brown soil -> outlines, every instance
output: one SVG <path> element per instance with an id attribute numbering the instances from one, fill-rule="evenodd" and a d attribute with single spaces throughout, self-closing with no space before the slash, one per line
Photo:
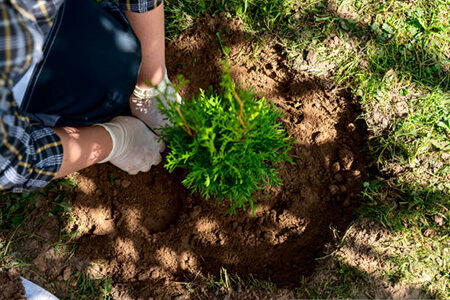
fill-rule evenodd
<path id="1" fill-rule="evenodd" d="M 342 298 L 342 288 L 349 283 L 340 275 L 343 269 L 351 269 L 366 275 L 346 280 L 351 280 L 352 291 L 356 299 L 427 299 L 426 295 L 419 285 L 401 281 L 394 283 L 383 273 L 389 268 L 388 264 L 393 260 L 393 237 L 391 232 L 376 222 L 365 219 L 360 219 L 350 225 L 343 238 L 340 242 L 340 247 L 333 252 L 327 260 L 322 260 L 319 267 L 315 270 L 313 275 L 308 280 L 304 290 L 300 291 L 299 298 L 307 298 L 306 288 L 312 289 L 319 287 L 331 287 L 335 286 L 340 288 L 335 289 L 335 295 L 333 289 L 329 289 L 326 295 L 330 298 Z"/>
<path id="2" fill-rule="evenodd" d="M 72 175 L 79 184 L 73 196 L 72 215 L 75 221 L 71 229 L 82 232 L 75 239 L 78 246 L 74 256 L 67 260 L 60 257 L 53 248 L 38 241 L 25 245 L 22 251 L 32 255 L 39 272 L 53 282 L 58 281 L 72 285 L 76 285 L 72 276 L 86 269 L 89 261 L 97 275 L 113 278 L 114 297 L 119 299 L 180 294 L 186 293 L 188 284 L 199 282 L 210 275 L 218 279 L 221 268 L 242 278 L 269 279 L 279 287 L 298 287 L 303 276 L 311 275 L 316 265 L 315 258 L 323 256 L 327 245 L 333 240 L 330 228 L 344 230 L 351 220 L 351 212 L 359 200 L 358 195 L 366 175 L 364 155 L 359 151 L 364 143 L 364 128 L 356 119 L 359 113 L 357 104 L 346 91 L 336 87 L 325 79 L 311 78 L 288 68 L 280 48 L 268 37 L 263 43 L 241 31 L 239 21 L 218 16 L 201 19 L 193 29 L 167 45 L 168 70 L 171 75 L 182 74 L 190 82 L 181 89 L 182 96 L 190 98 L 201 88 L 206 89 L 211 86 L 218 90 L 222 68 L 220 62 L 224 57 L 216 33 L 221 32 L 221 45 L 231 47 L 232 76 L 243 87 L 253 87 L 257 93 L 271 100 L 286 113 L 282 120 L 290 136 L 296 141 L 292 153 L 296 165 L 285 163 L 279 166 L 283 186 L 270 188 L 268 192 L 257 195 L 259 202 L 253 217 L 251 211 L 238 211 L 236 215 L 226 217 L 227 203 L 216 205 L 186 190 L 181 183 L 184 177 L 183 169 L 170 175 L 163 167 L 164 162 L 147 173 L 131 176 L 109 164 L 97 165 Z M 36 232 L 50 242 L 56 242 L 58 234 L 58 220 L 52 216 L 39 223 L 28 222 Z M 274 298 L 273 294 L 257 291 L 257 298 Z M 251 293 L 234 291 L 237 298 L 253 297 Z M 198 295 L 217 297 L 209 295 L 207 289 L 197 288 Z M 68 286 L 62 286 L 54 294 L 64 296 Z M 31 274 L 30 279 L 49 288 L 43 281 Z M 292 293 L 283 292 L 276 297 L 294 298 Z M 260 52 L 253 51 L 255 42 L 263 46 Z"/>
<path id="3" fill-rule="evenodd" d="M 331 240 L 330 226 L 343 230 L 350 220 L 350 214 L 357 201 L 364 174 L 364 160 L 360 152 L 363 128 L 355 122 L 358 112 L 347 92 L 334 89 L 325 81 L 321 82 L 289 71 L 278 48 L 268 40 L 259 57 L 251 57 L 253 40 L 247 39 L 238 21 L 219 17 L 215 18 L 208 17 L 198 22 L 193 31 L 183 34 L 179 39 L 168 44 L 167 51 L 169 74 L 181 74 L 190 81 L 181 91 L 182 95 L 189 98 L 201 88 L 219 87 L 223 55 L 215 32 L 221 32 L 222 44 L 231 48 L 230 59 L 233 63 L 232 74 L 237 82 L 244 87 L 253 86 L 257 92 L 274 101 L 286 114 L 282 121 L 296 143 L 292 152 L 296 165 L 282 164 L 280 176 L 285 186 L 270 189 L 269 193 L 257 196 L 261 201 L 253 217 L 250 211 L 240 212 L 233 216 L 225 216 L 227 206 L 206 202 L 197 195 L 191 195 L 181 184 L 183 173 L 168 174 L 161 165 L 144 174 L 129 176 L 110 165 L 95 166 L 81 172 L 75 177 L 80 184 L 73 208 L 79 225 L 86 227 L 76 255 L 89 257 L 91 261 L 101 264 L 100 272 L 127 286 L 132 285 L 134 292 L 146 287 L 144 295 L 180 292 L 184 289 L 181 282 L 189 282 L 200 276 L 217 275 L 222 267 L 245 278 L 251 275 L 262 280 L 270 279 L 279 286 L 297 286 L 303 276 L 307 276 L 314 270 L 315 258 L 323 255 L 324 245 Z M 116 180 L 111 184 L 112 175 Z"/>
<path id="4" fill-rule="evenodd" d="M 22 284 L 20 276 L 16 273 L 12 271 L 7 272 L 0 270 L 0 300 L 18 300 L 27 299 L 22 296 L 25 294 L 25 290 Z"/>

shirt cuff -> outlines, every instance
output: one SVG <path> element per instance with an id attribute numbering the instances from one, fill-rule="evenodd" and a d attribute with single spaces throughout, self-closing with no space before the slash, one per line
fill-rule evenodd
<path id="1" fill-rule="evenodd" d="M 63 147 L 59 136 L 50 128 L 44 127 L 40 125 L 31 125 L 28 129 L 30 147 L 21 155 L 22 160 L 18 159 L 12 159 L 7 169 L 3 173 L 0 182 L 3 188 L 2 192 L 22 192 L 36 190 L 44 187 L 53 180 L 60 168 L 63 160 Z"/>
<path id="2" fill-rule="evenodd" d="M 164 2 L 162 1 L 164 0 L 112 0 L 111 2 L 115 3 L 120 9 L 133 12 L 142 13 L 150 11 L 157 7 Z"/>

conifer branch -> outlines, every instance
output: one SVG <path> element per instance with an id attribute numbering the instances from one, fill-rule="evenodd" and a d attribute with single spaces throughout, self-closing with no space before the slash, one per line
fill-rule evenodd
<path id="1" fill-rule="evenodd" d="M 235 90 L 232 90 L 232 92 L 239 104 L 240 108 L 239 114 L 238 115 L 238 119 L 240 123 L 243 127 L 245 130 L 245 127 L 246 123 L 242 121 L 243 107 L 243 103 L 242 101 Z"/>
<path id="2" fill-rule="evenodd" d="M 190 129 L 190 128 L 186 120 L 182 114 L 178 106 L 175 106 L 175 108 L 177 112 L 181 118 L 183 122 L 185 127 L 185 130 L 192 138 L 194 135 Z"/>

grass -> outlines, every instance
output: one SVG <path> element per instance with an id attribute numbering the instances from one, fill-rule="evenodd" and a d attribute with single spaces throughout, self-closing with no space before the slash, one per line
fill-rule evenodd
<path id="1" fill-rule="evenodd" d="M 260 45 L 268 35 L 276 38 L 290 67 L 317 76 L 327 76 L 348 89 L 357 97 L 363 110 L 361 117 L 366 121 L 370 133 L 368 149 L 375 163 L 362 194 L 365 203 L 359 210 L 360 220 L 371 220 L 386 227 L 390 237 L 375 252 L 389 251 L 390 255 L 384 259 L 376 280 L 366 271 L 338 251 L 324 260 L 323 266 L 330 276 L 320 280 L 299 282 L 297 296 L 311 298 L 354 298 L 361 295 L 374 296 L 371 289 L 381 282 L 390 285 L 412 285 L 429 298 L 450 298 L 449 248 L 450 166 L 450 31 L 448 11 L 450 2 L 446 0 L 405 1 L 339 0 L 335 1 L 315 0 L 272 0 L 268 1 L 258 0 L 179 1 L 167 0 L 166 5 L 166 31 L 169 39 L 176 37 L 193 25 L 195 20 L 206 14 L 224 13 L 229 17 L 242 18 L 246 32 L 255 40 L 255 58 Z M 69 183 L 61 181 L 38 193 L 15 195 L 2 195 L 0 199 L 0 268 L 30 267 L 29 263 L 19 258 L 12 247 L 18 238 L 16 234 L 32 212 L 36 209 L 40 194 L 54 201 L 47 211 L 62 216 L 70 208 L 70 202 L 61 192 Z M 80 299 L 98 295 L 106 299 L 110 296 L 111 282 L 105 279 L 93 279 L 80 272 L 76 278 L 76 285 L 70 289 Z M 223 270 L 219 279 L 209 281 L 212 289 L 233 287 L 233 277 Z M 311 66 L 307 60 L 309 54 L 317 55 L 317 62 Z M 343 234 L 340 249 L 346 249 L 347 234 Z M 60 237 L 59 247 L 66 245 L 70 237 Z M 247 285 L 263 288 L 271 285 L 251 283 L 244 281 Z"/>
<path id="2" fill-rule="evenodd" d="M 107 278 L 103 278 L 95 279 L 85 273 L 80 273 L 75 279 L 75 285 L 68 288 L 67 292 L 70 296 L 62 298 L 65 299 L 102 299 L 106 300 L 113 299 L 112 290 L 112 279 Z"/>
<path id="3" fill-rule="evenodd" d="M 38 228 L 30 227 L 27 223 L 34 218 L 34 223 L 42 224 L 50 216 L 58 218 L 60 223 L 69 225 L 72 221 L 69 216 L 72 191 L 76 184 L 70 177 L 52 183 L 42 190 L 30 193 L 18 194 L 6 194 L 0 195 L 0 269 L 7 269 L 14 268 L 19 270 L 22 275 L 35 273 L 36 268 L 32 261 L 36 253 L 27 253 L 28 250 L 21 249 L 21 245 L 38 241 L 50 246 L 57 256 L 67 261 L 73 256 L 77 245 L 73 243 L 73 239 L 79 232 L 75 232 L 61 230 L 55 242 L 49 241 L 33 232 Z M 67 296 L 61 299 L 91 299 L 100 297 L 102 299 L 112 299 L 111 292 L 112 280 L 95 276 L 89 270 L 80 272 L 72 271 L 64 291 Z M 40 278 L 40 284 L 46 283 L 54 290 L 61 290 L 61 286 L 55 285 L 55 281 L 48 278 Z M 59 285 L 64 282 L 60 279 Z M 40 214 L 37 212 L 45 212 Z"/>
<path id="4" fill-rule="evenodd" d="M 214 14 L 224 11 L 243 20 L 247 30 L 262 39 L 267 32 L 277 37 L 293 67 L 304 70 L 304 58 L 308 52 L 317 52 L 319 61 L 329 61 L 328 70 L 317 70 L 316 66 L 305 70 L 318 74 L 328 71 L 337 82 L 350 88 L 359 99 L 364 110 L 364 117 L 372 134 L 371 153 L 377 157 L 380 171 L 400 165 L 411 177 L 408 181 L 419 180 L 431 185 L 438 181 L 448 180 L 449 173 L 448 154 L 450 150 L 449 138 L 450 130 L 450 99 L 448 90 L 450 83 L 450 60 L 449 36 L 450 26 L 447 19 L 448 1 L 426 1 L 418 3 L 406 3 L 402 1 L 379 2 L 365 1 L 310 1 L 225 1 L 203 2 L 199 5 L 194 1 L 168 1 L 168 35 L 175 36 L 193 23 L 181 24 L 172 20 L 193 20 L 206 13 Z M 449 187 L 441 185 L 436 188 L 445 188 L 448 192 Z M 430 170 L 430 159 L 434 164 Z M 334 46 L 329 39 L 335 39 Z"/>
<path id="5" fill-rule="evenodd" d="M 387 1 L 383 2 L 366 0 L 346 1 L 320 1 L 316 0 L 296 1 L 217 1 L 197 3 L 189 1 L 167 1 L 169 36 L 176 36 L 191 25 L 194 20 L 206 13 L 213 15 L 220 12 L 243 19 L 246 30 L 259 40 L 265 39 L 267 32 L 276 38 L 292 68 L 318 76 L 332 77 L 337 83 L 350 89 L 359 100 L 364 113 L 360 116 L 366 121 L 370 133 L 368 149 L 375 163 L 363 193 L 365 203 L 359 212 L 361 218 L 374 220 L 389 228 L 392 235 L 392 258 L 386 264 L 385 277 L 388 282 L 417 284 L 428 297 L 449 298 L 448 262 L 445 254 L 449 245 L 448 239 L 450 196 L 450 29 L 448 15 L 449 1 Z M 339 298 L 356 296 L 352 282 L 359 281 L 367 284 L 368 276 L 355 265 L 342 263 L 336 282 L 325 281 L 315 287 L 309 287 L 308 297 L 322 297 L 329 295 Z M 315 53 L 318 62 L 311 66 L 307 64 L 308 53 Z"/>
<path id="6" fill-rule="evenodd" d="M 219 291 L 224 292 L 229 292 L 233 290 L 237 290 L 239 287 L 243 287 L 252 288 L 260 290 L 271 291 L 275 289 L 275 285 L 269 280 L 260 280 L 255 278 L 251 275 L 245 278 L 242 277 L 236 274 L 231 274 L 224 268 L 220 268 L 219 278 L 209 277 L 206 281 L 207 285 L 211 292 L 215 292 Z"/>
<path id="7" fill-rule="evenodd" d="M 299 288 L 296 289 L 296 298 L 301 299 L 331 299 L 335 298 L 344 299 L 349 299 L 356 298 L 358 296 L 358 290 L 361 290 L 370 284 L 370 280 L 368 274 L 362 271 L 357 267 L 345 262 L 336 259 L 337 264 L 333 274 L 332 272 L 329 278 L 323 280 L 319 283 L 310 284 L 305 280 L 299 284 Z"/>

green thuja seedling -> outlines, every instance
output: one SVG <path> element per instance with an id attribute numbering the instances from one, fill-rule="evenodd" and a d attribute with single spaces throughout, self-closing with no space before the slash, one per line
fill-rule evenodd
<path id="1" fill-rule="evenodd" d="M 230 67 L 224 64 L 225 69 L 221 80 L 222 91 L 218 93 L 210 88 L 208 92 L 201 90 L 198 96 L 190 101 L 185 101 L 181 104 L 173 103 L 167 108 L 160 103 L 160 108 L 173 125 L 164 127 L 162 131 L 162 136 L 166 141 L 169 150 L 165 167 L 171 172 L 176 168 L 186 168 L 188 173 L 182 184 L 195 192 L 199 192 L 207 199 L 212 197 L 217 201 L 228 199 L 230 203 L 229 213 L 234 213 L 237 208 L 244 209 L 249 206 L 254 209 L 254 200 L 251 195 L 256 191 L 263 189 L 268 185 L 281 185 L 281 181 L 278 177 L 277 163 L 284 161 L 292 162 L 287 152 L 292 148 L 292 143 L 281 124 L 276 120 L 282 116 L 281 110 L 272 103 L 268 103 L 265 98 L 257 99 L 252 89 L 237 89 L 230 75 Z"/>

